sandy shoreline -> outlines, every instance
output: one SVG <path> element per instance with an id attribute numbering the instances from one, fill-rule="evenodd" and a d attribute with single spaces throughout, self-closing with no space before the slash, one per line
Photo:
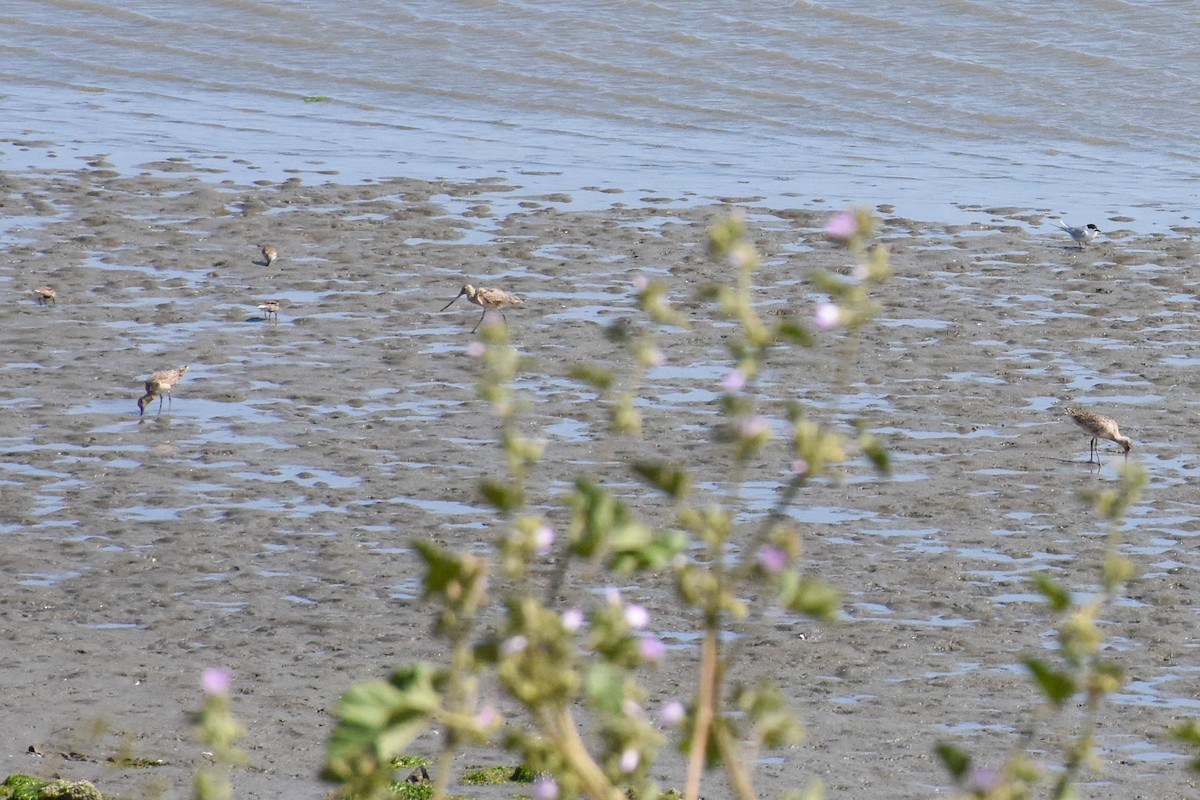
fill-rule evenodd
<path id="1" fill-rule="evenodd" d="M 638 315 L 629 287 L 639 273 L 667 279 L 678 306 L 706 321 L 694 289 L 722 274 L 703 252 L 704 227 L 734 206 L 638 193 L 604 195 L 606 208 L 571 210 L 572 196 L 531 197 L 494 179 L 443 184 L 397 178 L 357 186 L 286 184 L 237 186 L 163 170 L 123 177 L 100 163 L 57 173 L 0 173 L 4 247 L 0 286 L 5 295 L 0 530 L 5 534 L 1 689 L 6 720 L 0 743 L 2 770 L 85 778 L 120 796 L 186 797 L 201 748 L 191 740 L 184 712 L 198 705 L 201 668 L 231 666 L 254 769 L 238 773 L 234 788 L 242 798 L 319 797 L 326 788 L 316 779 L 336 697 L 351 684 L 414 658 L 438 659 L 408 542 L 424 536 L 459 546 L 484 547 L 493 526 L 475 496 L 476 479 L 501 465 L 488 410 L 474 392 L 475 363 L 464 352 L 479 311 L 463 302 L 437 313 L 468 279 L 518 292 L 527 302 L 507 314 L 516 345 L 539 366 L 519 383 L 532 405 L 527 424 L 550 441 L 534 501 L 563 523 L 555 496 L 577 470 L 595 471 L 615 486 L 630 480 L 595 439 L 603 420 L 590 394 L 565 377 L 570 362 L 616 357 L 600 326 Z M 1164 728 L 1199 709 L 1200 675 L 1195 669 L 1196 505 L 1190 486 L 1200 470 L 1194 442 L 1200 342 L 1194 333 L 1197 229 L 1181 226 L 1174 236 L 1137 237 L 1096 219 L 1110 235 L 1082 254 L 1028 209 L 991 209 L 988 224 L 948 226 L 888 217 L 882 232 L 897 271 L 867 332 L 847 392 L 835 386 L 839 334 L 826 334 L 812 350 L 779 352 L 761 381 L 770 410 L 798 398 L 831 425 L 862 415 L 894 451 L 895 477 L 880 482 L 865 463 L 848 464 L 846 480 L 807 492 L 799 510 L 812 569 L 843 590 L 847 624 L 827 628 L 788 615 L 753 620 L 738 633 L 741 663 L 782 680 L 808 730 L 808 742 L 759 765 L 763 796 L 821 778 L 831 799 L 950 796 L 948 781 L 931 750 L 944 737 L 1000 762 L 1036 701 L 1017 661 L 1048 644 L 1050 621 L 1023 576 L 1046 568 L 1080 591 L 1093 587 L 1105 527 L 1074 496 L 1113 479 L 1114 450 L 1098 473 L 1083 465 L 1088 443 L 1055 409 L 1066 399 L 1117 416 L 1151 479 L 1124 532 L 1140 574 L 1104 629 L 1131 682 L 1101 714 L 1101 770 L 1082 792 L 1089 798 L 1187 797 L 1197 785 Z M 724 472 L 706 435 L 728 365 L 721 323 L 663 334 L 667 365 L 652 372 L 643 394 L 648 444 L 659 456 L 702 460 L 697 480 L 718 486 Z M 762 310 L 812 315 L 806 269 L 844 265 L 847 257 L 823 238 L 824 211 L 751 208 L 751 235 L 766 259 L 758 280 Z M 678 662 L 689 663 L 691 621 L 673 617 L 665 580 L 622 590 L 649 608 Z M 135 401 L 149 372 L 189 363 L 169 412 L 138 419 Z M 756 467 L 745 495 L 746 514 L 768 504 L 788 465 L 779 447 Z M 650 673 L 656 701 L 689 693 L 682 668 Z M 138 771 L 104 764 L 122 746 L 167 765 Z M 271 269 L 255 264 L 259 241 L 277 245 L 282 256 Z M 30 290 L 45 283 L 57 288 L 58 305 L 39 305 Z M 265 322 L 255 304 L 280 298 L 279 323 Z M 677 760 L 666 754 L 663 782 L 679 784 Z M 588 586 L 572 585 L 563 601 L 586 599 Z"/>

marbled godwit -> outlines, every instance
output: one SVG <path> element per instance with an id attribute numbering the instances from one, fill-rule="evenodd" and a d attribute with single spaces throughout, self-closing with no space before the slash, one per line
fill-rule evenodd
<path id="1" fill-rule="evenodd" d="M 162 396 L 166 394 L 170 406 L 171 391 L 187 371 L 189 367 L 185 365 L 178 368 L 165 370 L 153 373 L 145 383 L 146 394 L 138 400 L 139 415 L 144 414 L 144 409 L 152 400 L 154 396 L 158 396 L 160 401 L 159 412 L 161 412 Z"/>
<path id="2" fill-rule="evenodd" d="M 1094 224 L 1090 223 L 1083 227 L 1073 227 L 1066 224 L 1060 220 L 1054 220 L 1054 223 L 1068 234 L 1079 245 L 1079 249 L 1083 250 L 1087 244 L 1091 243 L 1100 232 L 1099 228 Z"/>
<path id="3" fill-rule="evenodd" d="M 500 312 L 507 326 L 507 321 L 502 308 L 511 305 L 520 305 L 524 303 L 520 297 L 495 288 L 481 287 L 477 289 L 470 284 L 466 284 L 456 296 L 441 311 L 448 309 L 459 297 L 466 296 L 469 302 L 483 308 L 483 314 L 471 332 L 474 333 L 482 322 L 488 311 L 494 309 Z"/>
<path id="4" fill-rule="evenodd" d="M 267 319 L 270 319 L 273 315 L 277 323 L 278 320 L 278 314 L 280 303 L 278 300 L 267 300 L 257 306 L 258 309 L 264 311 Z"/>
<path id="5" fill-rule="evenodd" d="M 1078 408 L 1067 408 L 1066 412 L 1078 426 L 1091 437 L 1089 463 L 1099 463 L 1097 448 L 1098 439 L 1107 439 L 1115 442 L 1122 447 L 1126 458 L 1132 446 L 1132 440 L 1120 433 L 1117 422 L 1110 417 Z"/>
<path id="6" fill-rule="evenodd" d="M 56 291 L 50 286 L 41 286 L 34 289 L 33 292 L 36 296 L 39 304 L 56 304 Z"/>
<path id="7" fill-rule="evenodd" d="M 263 245 L 257 245 L 260 249 L 263 260 L 262 265 L 270 267 L 278 258 L 278 250 L 273 246 L 265 244 Z"/>

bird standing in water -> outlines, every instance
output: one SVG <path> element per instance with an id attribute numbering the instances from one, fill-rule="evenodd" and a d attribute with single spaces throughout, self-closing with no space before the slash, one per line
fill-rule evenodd
<path id="1" fill-rule="evenodd" d="M 1132 440 L 1120 433 L 1117 422 L 1113 419 L 1104 415 L 1078 408 L 1066 408 L 1066 412 L 1076 424 L 1091 437 L 1090 446 L 1089 463 L 1100 463 L 1097 450 L 1098 439 L 1107 439 L 1115 442 L 1122 447 L 1126 458 L 1132 446 Z"/>
<path id="2" fill-rule="evenodd" d="M 459 297 L 466 296 L 469 302 L 483 308 L 483 314 L 471 332 L 474 333 L 482 322 L 488 311 L 494 309 L 500 312 L 507 326 L 507 321 L 502 308 L 511 305 L 521 305 L 524 301 L 519 297 L 496 288 L 482 287 L 477 289 L 470 284 L 465 284 L 460 291 L 441 311 L 447 310 Z"/>
<path id="3" fill-rule="evenodd" d="M 56 305 L 56 292 L 52 287 L 48 286 L 39 286 L 32 291 L 36 296 L 39 304 L 52 304 Z"/>
<path id="4" fill-rule="evenodd" d="M 159 399 L 159 412 L 161 412 L 162 398 L 165 393 L 167 397 L 169 406 L 171 398 L 171 391 L 187 371 L 189 367 L 185 365 L 175 369 L 162 370 L 154 373 L 146 380 L 145 385 L 146 394 L 138 399 L 139 415 L 143 414 L 146 406 L 150 404 L 156 395 Z"/>

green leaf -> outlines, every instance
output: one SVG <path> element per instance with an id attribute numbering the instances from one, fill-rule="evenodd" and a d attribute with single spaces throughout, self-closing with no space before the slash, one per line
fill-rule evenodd
<path id="1" fill-rule="evenodd" d="M 621 670 L 613 665 L 597 662 L 588 670 L 584 685 L 585 693 L 592 705 L 600 711 L 616 715 L 622 713 L 625 695 L 624 678 Z"/>
<path id="2" fill-rule="evenodd" d="M 503 513 L 507 513 L 517 510 L 523 506 L 525 501 L 524 492 L 520 485 L 514 482 L 509 483 L 483 478 L 480 482 L 480 490 L 485 500 L 497 510 Z"/>
<path id="3" fill-rule="evenodd" d="M 438 695 L 434 688 L 434 668 L 426 664 L 415 664 L 398 670 L 389 681 L 377 680 L 367 681 L 353 686 L 342 695 L 337 707 L 337 723 L 328 740 L 325 774 L 329 779 L 340 782 L 365 781 L 390 773 L 390 761 L 425 730 L 438 707 Z"/>
<path id="4" fill-rule="evenodd" d="M 1046 698 L 1059 707 L 1076 692 L 1076 684 L 1072 677 L 1068 674 L 1053 669 L 1039 659 L 1028 657 L 1023 661 L 1037 682 Z"/>
<path id="5" fill-rule="evenodd" d="M 1036 590 L 1045 597 L 1054 611 L 1060 613 L 1069 608 L 1072 602 L 1070 594 L 1047 573 L 1039 572 L 1030 576 Z"/>
<path id="6" fill-rule="evenodd" d="M 608 391 L 614 383 L 613 371 L 594 364 L 575 364 L 570 367 L 568 374 L 571 378 L 588 384 L 601 391 Z"/>
<path id="7" fill-rule="evenodd" d="M 787 609 L 826 621 L 833 621 L 836 616 L 840 599 L 837 589 L 824 581 L 800 575 L 792 569 L 781 575 L 780 603 Z"/>
<path id="8" fill-rule="evenodd" d="M 306 96 L 302 99 L 307 103 L 323 102 L 328 101 L 331 99 L 329 96 L 321 95 L 316 95 L 312 96 Z"/>
<path id="9" fill-rule="evenodd" d="M 670 463 L 658 461 L 652 462 L 647 461 L 634 463 L 633 468 L 634 472 L 655 487 L 667 494 L 674 500 L 682 500 L 690 490 L 690 480 L 686 471 Z"/>
<path id="10" fill-rule="evenodd" d="M 795 321 L 790 319 L 785 319 L 780 321 L 776 328 L 777 335 L 782 338 L 799 345 L 806 347 L 811 347 L 815 340 L 813 334 L 807 328 Z"/>
<path id="11" fill-rule="evenodd" d="M 964 750 L 946 742 L 938 742 L 936 746 L 935 751 L 945 767 L 958 782 L 963 781 L 969 773 L 971 766 L 971 758 Z"/>

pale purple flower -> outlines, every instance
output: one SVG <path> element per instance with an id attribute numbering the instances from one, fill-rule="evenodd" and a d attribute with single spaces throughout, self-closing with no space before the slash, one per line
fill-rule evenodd
<path id="1" fill-rule="evenodd" d="M 666 357 L 662 350 L 656 347 L 650 347 L 646 354 L 646 359 L 649 365 L 653 367 L 662 367 L 666 362 Z"/>
<path id="2" fill-rule="evenodd" d="M 584 620 L 584 614 L 578 609 L 570 609 L 562 613 L 561 621 L 564 629 L 569 632 L 574 632 L 580 629 Z"/>
<path id="3" fill-rule="evenodd" d="M 768 429 L 768 424 L 766 419 L 760 415 L 752 415 L 742 418 L 739 422 L 739 431 L 741 435 L 746 438 L 755 438 L 765 433 Z"/>
<path id="4" fill-rule="evenodd" d="M 731 266 L 737 269 L 741 269 L 754 262 L 756 253 L 753 248 L 746 244 L 742 244 L 733 248 L 729 254 L 728 259 Z"/>
<path id="5" fill-rule="evenodd" d="M 476 714 L 474 720 L 476 725 L 482 729 L 489 729 L 498 725 L 501 720 L 499 713 L 493 706 L 488 705 L 480 709 Z"/>
<path id="6" fill-rule="evenodd" d="M 841 310 L 836 304 L 829 302 L 818 304 L 815 314 L 815 323 L 818 329 L 823 330 L 829 330 L 838 326 L 841 322 Z"/>
<path id="7" fill-rule="evenodd" d="M 622 702 L 622 712 L 629 717 L 639 719 L 644 719 L 645 715 L 644 711 L 640 705 L 635 701 L 627 698 Z"/>
<path id="8" fill-rule="evenodd" d="M 622 772 L 627 773 L 631 773 L 636 770 L 640 760 L 640 753 L 634 748 L 627 748 L 621 755 L 619 762 L 619 766 Z"/>
<path id="9" fill-rule="evenodd" d="M 791 468 L 792 472 L 798 476 L 807 474 L 810 468 L 808 462 L 802 458 L 798 458 L 792 461 Z"/>
<path id="10" fill-rule="evenodd" d="M 557 783 L 553 778 L 545 777 L 539 777 L 533 783 L 531 789 L 531 793 L 533 800 L 556 800 L 559 796 L 559 788 Z"/>
<path id="11" fill-rule="evenodd" d="M 218 667 L 205 669 L 202 673 L 201 680 L 201 686 L 205 694 L 212 696 L 229 694 L 232 680 L 232 673 L 228 668 Z"/>
<path id="12" fill-rule="evenodd" d="M 643 629 L 649 622 L 650 618 L 649 611 L 643 606 L 634 604 L 626 607 L 624 614 L 625 621 L 632 629 Z"/>
<path id="13" fill-rule="evenodd" d="M 856 215 L 851 212 L 847 211 L 841 211 L 834 214 L 829 220 L 825 229 L 826 235 L 831 238 L 843 241 L 848 240 L 856 234 L 858 228 Z"/>
<path id="14" fill-rule="evenodd" d="M 686 710 L 682 702 L 676 699 L 672 699 L 664 704 L 660 710 L 659 717 L 662 724 L 667 727 L 675 727 L 683 721 L 686 715 Z"/>
<path id="15" fill-rule="evenodd" d="M 977 791 L 987 792 L 995 788 L 998 784 L 1001 776 L 994 770 L 983 767 L 977 767 L 971 770 L 970 780 L 972 787 Z"/>
<path id="16" fill-rule="evenodd" d="M 741 369 L 735 369 L 726 375 L 722 383 L 723 387 L 726 391 L 733 392 L 739 391 L 746 385 L 746 375 Z"/>
<path id="17" fill-rule="evenodd" d="M 642 636 L 639 640 L 639 648 L 642 659 L 647 662 L 654 663 L 658 663 L 664 658 L 666 651 L 665 645 L 661 639 L 653 636 Z"/>
<path id="18" fill-rule="evenodd" d="M 633 278 L 633 286 L 637 292 L 641 292 L 645 291 L 649 284 L 649 282 L 645 275 L 639 274 Z"/>
<path id="19" fill-rule="evenodd" d="M 760 548 L 757 554 L 758 563 L 764 572 L 771 574 L 777 574 L 787 567 L 789 559 L 788 554 L 781 548 L 775 545 L 767 544 Z"/>
<path id="20" fill-rule="evenodd" d="M 525 650 L 528 644 L 527 637 L 520 635 L 516 635 L 505 640 L 501 646 L 501 652 L 505 655 L 514 655 Z"/>
<path id="21" fill-rule="evenodd" d="M 555 540 L 555 531 L 549 526 L 543 524 L 536 529 L 534 533 L 533 540 L 535 553 L 539 556 L 544 556 L 549 553 Z"/>
<path id="22" fill-rule="evenodd" d="M 465 350 L 467 355 L 473 358 L 479 358 L 483 356 L 486 350 L 485 344 L 477 340 L 474 340 L 467 344 Z"/>

